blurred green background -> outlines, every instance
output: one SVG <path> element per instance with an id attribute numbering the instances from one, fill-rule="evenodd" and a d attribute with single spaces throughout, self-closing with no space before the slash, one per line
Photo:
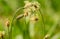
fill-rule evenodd
<path id="1" fill-rule="evenodd" d="M 21 20 L 16 20 L 13 22 L 12 35 L 12 39 L 44 39 L 45 36 L 48 35 L 50 36 L 46 36 L 48 37 L 46 39 L 60 39 L 60 0 L 27 0 L 30 1 L 38 1 L 40 3 L 40 7 L 41 7 L 44 19 L 45 27 L 42 27 L 43 26 L 42 22 L 42 18 L 40 17 L 38 22 L 36 24 L 30 23 L 32 24 L 27 23 L 27 26 L 30 26 L 26 28 L 29 32 L 25 31 L 26 32 L 23 31 L 25 27 L 26 24 L 23 22 L 25 22 L 24 18 L 20 19 Z M 7 19 L 9 19 L 10 22 L 10 24 L 13 18 L 14 13 L 18 8 L 23 7 L 24 7 L 24 1 L 27 1 L 25 0 L 0 0 L 0 31 L 6 31 L 7 33 L 7 29 L 4 24 Z M 18 16 L 18 15 L 23 13 L 23 9 L 21 10 L 18 11 L 20 12 L 17 12 L 16 16 Z M 4 38 L 7 39 L 7 36 Z M 41 32 L 45 31 L 44 32 L 44 33 Z M 42 29 L 44 28 L 44 30 Z M 30 35 L 31 33 L 31 37 Z M 31 30 L 28 30 L 29 29 Z M 29 35 L 28 36 L 28 34 L 29 34 Z M 44 35 L 44 36 L 43 37 L 43 35 Z"/>

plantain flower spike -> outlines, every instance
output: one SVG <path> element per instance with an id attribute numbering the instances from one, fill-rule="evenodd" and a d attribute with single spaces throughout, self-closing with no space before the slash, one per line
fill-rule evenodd
<path id="1" fill-rule="evenodd" d="M 34 23 L 39 20 L 38 16 L 36 16 L 33 14 L 30 19 L 30 21 Z"/>
<path id="2" fill-rule="evenodd" d="M 33 12 L 39 10 L 40 6 L 40 4 L 36 1 L 32 2 L 26 1 L 24 1 L 25 5 L 24 7 L 25 7 L 24 11 L 25 15 L 23 16 L 27 16 L 28 13 L 28 16 L 32 14 L 32 10 Z"/>
<path id="3" fill-rule="evenodd" d="M 36 1 L 35 1 L 31 4 L 35 7 L 34 8 L 38 10 L 40 7 L 40 3 L 39 3 Z"/>
<path id="4" fill-rule="evenodd" d="M 5 23 L 5 24 L 8 28 L 10 25 L 8 18 Z"/>
<path id="5" fill-rule="evenodd" d="M 32 2 L 26 1 L 24 1 L 25 5 L 24 7 L 26 8 L 29 7 L 27 8 L 34 6 L 36 8 L 34 9 L 39 9 L 40 7 L 40 3 L 39 3 L 36 1 Z"/>
<path id="6" fill-rule="evenodd" d="M 28 8 L 31 7 L 32 3 L 28 1 L 24 1 L 25 5 L 24 8 Z"/>
<path id="7" fill-rule="evenodd" d="M 33 1 L 35 2 L 32 2 L 33 8 L 31 9 L 35 10 L 35 11 L 40 9 L 40 3 L 37 2 L 37 1 Z"/>

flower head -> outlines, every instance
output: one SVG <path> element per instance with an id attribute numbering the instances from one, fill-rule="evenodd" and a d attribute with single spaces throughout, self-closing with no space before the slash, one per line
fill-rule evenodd
<path id="1" fill-rule="evenodd" d="M 38 16 L 32 15 L 30 19 L 31 22 L 35 22 L 38 21 L 39 17 L 38 19 Z"/>
<path id="2" fill-rule="evenodd" d="M 31 6 L 31 2 L 27 1 L 24 1 L 25 5 L 24 7 L 27 8 Z"/>
<path id="3" fill-rule="evenodd" d="M 5 24 L 8 28 L 10 25 L 10 23 L 8 19 L 5 21 Z"/>
<path id="4" fill-rule="evenodd" d="M 28 12 L 28 15 L 31 15 L 32 13 L 33 12 L 39 10 L 40 6 L 40 5 L 37 1 L 31 2 L 27 1 L 23 1 L 25 2 L 25 4 L 24 8 L 25 6 L 24 13 Z"/>
<path id="5" fill-rule="evenodd" d="M 31 4 L 33 5 L 35 9 L 39 9 L 40 8 L 40 4 L 36 1 L 35 1 Z"/>

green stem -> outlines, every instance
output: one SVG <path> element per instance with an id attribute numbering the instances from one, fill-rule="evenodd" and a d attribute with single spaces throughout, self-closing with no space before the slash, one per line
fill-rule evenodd
<path id="1" fill-rule="evenodd" d="M 39 9 L 42 20 L 43 24 L 42 30 L 44 35 L 42 36 L 46 35 L 44 34 L 45 32 L 45 24 L 43 15 L 41 11 L 41 9 Z"/>
<path id="2" fill-rule="evenodd" d="M 8 39 L 9 39 L 9 26 L 8 28 Z"/>
<path id="3" fill-rule="evenodd" d="M 23 32 L 23 39 L 30 39 L 29 30 L 29 24 L 28 22 L 27 24 L 25 19 L 25 30 Z"/>
<path id="4" fill-rule="evenodd" d="M 9 39 L 12 39 L 12 32 L 13 22 L 15 18 L 16 14 L 19 10 L 24 9 L 24 7 L 20 8 L 18 8 L 13 16 L 13 18 L 11 22 L 11 29 L 9 33 Z"/>

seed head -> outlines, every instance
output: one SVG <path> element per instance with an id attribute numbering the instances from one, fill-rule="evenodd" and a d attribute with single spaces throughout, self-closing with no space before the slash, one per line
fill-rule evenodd
<path id="1" fill-rule="evenodd" d="M 31 6 L 31 2 L 27 1 L 24 1 L 25 5 L 24 7 L 27 8 Z"/>
<path id="2" fill-rule="evenodd" d="M 16 19 L 20 19 L 24 17 L 24 14 L 21 14 L 17 16 Z"/>
<path id="3" fill-rule="evenodd" d="M 34 16 L 31 16 L 30 20 L 33 21 L 38 21 L 38 17 L 33 15 Z"/>
<path id="4" fill-rule="evenodd" d="M 35 1 L 31 4 L 36 8 L 34 9 L 39 9 L 40 8 L 40 4 L 36 1 Z"/>
<path id="5" fill-rule="evenodd" d="M 25 5 L 24 7 L 27 9 L 27 8 L 31 8 L 29 9 L 35 11 L 38 10 L 40 8 L 40 4 L 36 1 L 32 2 L 26 1 L 24 1 Z"/>
<path id="6" fill-rule="evenodd" d="M 25 17 L 28 16 L 28 12 L 25 12 L 24 15 Z"/>
<path id="7" fill-rule="evenodd" d="M 9 20 L 6 20 L 5 24 L 8 28 L 10 25 L 10 24 Z"/>

